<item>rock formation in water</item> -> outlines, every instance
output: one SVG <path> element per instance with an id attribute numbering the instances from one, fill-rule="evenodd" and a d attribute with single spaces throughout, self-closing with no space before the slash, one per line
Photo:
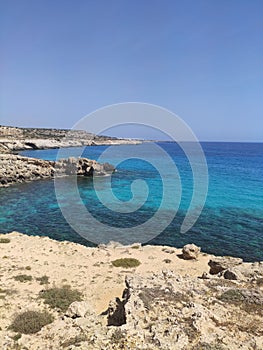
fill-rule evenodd
<path id="1" fill-rule="evenodd" d="M 114 167 L 107 163 L 101 164 L 93 160 L 85 158 L 74 158 L 62 159 L 57 162 L 25 157 L 11 154 L 0 154 L 0 162 L 1 166 L 0 171 L 0 186 L 7 186 L 11 184 L 54 177 L 54 176 L 77 175 L 87 176 L 100 175 L 105 175 L 114 171 Z"/>

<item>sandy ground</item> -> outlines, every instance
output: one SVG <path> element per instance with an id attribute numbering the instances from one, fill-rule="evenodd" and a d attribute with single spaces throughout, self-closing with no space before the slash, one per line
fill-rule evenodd
<path id="1" fill-rule="evenodd" d="M 201 253 L 198 261 L 192 260 L 183 260 L 179 257 L 181 249 L 162 246 L 146 246 L 135 249 L 131 247 L 101 248 L 91 248 L 69 242 L 59 242 L 46 237 L 28 236 L 15 232 L 3 235 L 0 238 L 10 238 L 10 243 L 0 243 L 0 264 L 1 283 L 0 288 L 13 290 L 22 296 L 14 295 L 11 303 L 4 299 L 0 299 L 0 307 L 1 327 L 6 326 L 12 314 L 18 309 L 29 308 L 40 291 L 44 287 L 35 279 L 45 275 L 49 277 L 49 286 L 59 286 L 66 284 L 83 292 L 85 299 L 89 300 L 97 313 L 103 312 L 108 306 L 110 300 L 117 296 L 121 297 L 124 287 L 125 276 L 136 272 L 143 276 L 152 273 L 157 273 L 167 268 L 171 269 L 182 275 L 199 276 L 204 272 L 209 270 L 208 263 L 210 256 Z M 126 257 L 132 257 L 138 259 L 141 263 L 140 267 L 129 269 L 117 268 L 112 265 L 111 261 Z M 14 277 L 19 274 L 24 274 L 32 276 L 32 281 L 24 283 L 14 280 Z M 171 259 L 170 263 L 165 262 L 165 259 Z M 19 305 L 15 302 L 19 299 Z M 169 253 L 165 252 L 166 247 Z"/>
<path id="2" fill-rule="evenodd" d="M 217 296 L 222 294 L 225 289 L 230 287 L 245 288 L 251 298 L 262 298 L 261 293 L 262 284 L 257 286 L 257 277 L 262 275 L 261 263 L 249 264 L 242 264 L 249 274 L 253 270 L 250 281 L 228 281 L 217 277 L 210 280 L 197 279 L 210 269 L 208 263 L 214 256 L 200 252 L 197 260 L 182 260 L 181 255 L 182 250 L 165 246 L 143 246 L 136 244 L 129 246 L 118 246 L 114 245 L 91 248 L 69 242 L 59 242 L 46 237 L 29 236 L 16 232 L 6 234 L 0 234 L 0 350 L 16 350 L 20 349 L 38 350 L 57 349 L 57 344 L 63 344 L 65 337 L 72 339 L 80 324 L 94 327 L 93 332 L 99 331 L 99 342 L 104 333 L 103 328 L 96 329 L 97 321 L 88 318 L 72 319 L 64 319 L 62 314 L 54 310 L 49 311 L 54 314 L 56 320 L 49 326 L 45 327 L 38 333 L 34 335 L 24 335 L 17 343 L 13 337 L 17 335 L 8 329 L 17 314 L 29 310 L 43 310 L 47 308 L 43 300 L 39 297 L 41 290 L 64 285 L 69 285 L 83 294 L 83 298 L 96 314 L 96 318 L 109 308 L 109 303 L 117 297 L 122 298 L 122 294 L 125 287 L 125 277 L 134 275 L 141 281 L 140 290 L 147 290 L 150 284 L 163 283 L 172 283 L 174 290 L 182 290 L 185 295 L 191 295 L 191 303 L 177 305 L 163 308 L 157 301 L 153 313 L 162 317 L 162 328 L 168 322 L 169 329 L 174 326 L 178 335 L 183 335 L 186 331 L 189 342 L 201 339 L 209 343 L 210 339 L 218 339 L 226 344 L 225 348 L 216 347 L 212 349 L 239 349 L 242 343 L 241 337 L 243 337 L 244 349 L 261 349 L 263 338 L 260 328 L 262 318 L 258 308 L 256 316 L 252 310 L 243 311 L 237 306 L 218 301 Z M 133 307 L 132 312 L 126 311 L 131 319 L 127 324 L 130 334 L 127 341 L 139 341 L 141 337 L 130 338 L 135 330 L 133 323 L 141 316 L 142 309 L 136 309 L 137 302 L 142 300 L 137 298 L 136 293 L 130 298 L 135 298 L 136 304 L 131 301 L 128 307 Z M 138 267 L 128 269 L 113 266 L 112 261 L 125 257 L 138 259 L 141 263 Z M 105 342 L 104 337 L 103 344 L 108 344 L 105 348 L 97 344 L 96 349 L 124 349 L 122 347 L 108 347 L 111 337 Z M 159 278 L 171 272 L 176 276 L 169 282 Z M 20 274 L 30 276 L 30 281 L 19 281 L 14 278 Z M 107 317 L 105 312 L 104 316 L 99 317 L 102 327 L 107 328 Z M 188 334 L 190 318 L 197 322 L 194 329 Z M 47 275 L 49 283 L 41 285 L 39 278 Z M 142 323 L 146 316 L 151 318 L 143 308 Z M 172 316 L 176 318 L 177 324 L 169 323 Z M 87 350 L 86 343 L 91 340 L 86 339 L 81 349 Z M 170 349 L 180 349 L 183 348 L 174 344 Z M 166 341 L 161 332 L 158 336 L 162 341 Z M 163 310 L 168 316 L 161 316 Z M 19 344 L 30 345 L 24 348 Z M 194 349 L 188 346 L 184 349 Z M 143 332 L 148 333 L 143 327 Z M 195 315 L 199 317 L 196 321 Z"/>

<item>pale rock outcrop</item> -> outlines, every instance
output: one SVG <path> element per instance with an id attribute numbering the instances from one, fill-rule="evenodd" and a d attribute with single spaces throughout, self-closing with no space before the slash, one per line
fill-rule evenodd
<path id="1" fill-rule="evenodd" d="M 232 280 L 241 280 L 243 279 L 243 275 L 242 274 L 239 270 L 234 268 L 229 268 L 231 269 L 228 269 L 223 272 L 223 276 L 225 279 Z"/>
<path id="2" fill-rule="evenodd" d="M 93 145 L 100 145 L 129 144 L 140 144 L 141 140 L 123 139 L 119 139 L 112 137 L 100 136 L 81 130 L 55 129 L 33 128 L 23 128 L 0 126 L 0 152 L 5 148 L 9 153 L 15 151 L 57 148 L 68 147 L 77 147 Z"/>
<path id="3" fill-rule="evenodd" d="M 90 305 L 87 301 L 74 301 L 69 307 L 65 314 L 67 316 L 73 318 L 81 317 L 85 317 L 85 315 L 90 315 L 94 314 L 94 309 L 93 311 Z"/>
<path id="4" fill-rule="evenodd" d="M 143 246 L 139 249 L 134 249 L 130 246 L 91 248 L 68 242 L 58 242 L 48 238 L 27 236 L 14 232 L 0 237 L 9 239 L 10 243 L 1 243 L 0 256 L 1 261 L 0 320 L 0 348 L 8 350 L 18 349 L 43 350 L 71 349 L 118 350 L 122 349 L 155 350 L 198 350 L 202 349 L 239 350 L 263 349 L 262 321 L 263 317 L 263 292 L 262 263 L 243 263 L 230 268 L 242 272 L 243 280 L 228 280 L 219 275 L 209 275 L 208 279 L 199 278 L 203 271 L 208 271 L 208 259 L 215 260 L 214 256 L 200 254 L 199 260 L 181 260 L 179 249 L 174 248 L 175 253 L 168 256 L 171 261 L 168 270 L 163 260 L 168 254 L 164 251 L 169 247 L 151 246 Z M 72 302 L 66 314 L 45 305 L 39 295 L 43 287 L 37 279 L 46 274 L 51 282 L 45 288 L 63 284 L 65 279 L 72 288 L 77 289 L 82 293 L 84 302 Z M 47 310 L 54 315 L 54 321 L 35 334 L 22 335 L 17 341 L 18 334 L 9 329 L 14 316 L 22 311 L 32 309 Z M 110 261 L 124 256 L 123 254 L 134 257 L 141 261 L 141 265 L 135 270 L 128 271 L 113 267 Z M 31 274 L 32 281 L 22 283 L 13 278 L 20 273 Z M 152 265 L 150 255 L 155 255 L 157 263 Z"/>
<path id="5" fill-rule="evenodd" d="M 227 257 L 223 256 L 225 257 L 216 257 L 210 260 L 208 264 L 210 267 L 210 274 L 214 275 L 219 273 L 223 271 L 234 267 L 235 266 L 242 264 L 243 260 L 244 259 L 231 257 Z"/>
<path id="6" fill-rule="evenodd" d="M 197 259 L 199 254 L 201 250 L 202 249 L 194 244 L 188 244 L 184 246 L 182 250 L 182 255 L 183 259 L 187 259 L 185 260 L 192 259 Z"/>
<path id="7" fill-rule="evenodd" d="M 234 280 L 255 281 L 261 278 L 263 278 L 263 265 L 260 261 L 255 263 L 249 264 L 240 264 L 223 271 L 223 277 L 226 279 Z"/>
<path id="8" fill-rule="evenodd" d="M 25 157 L 17 155 L 5 154 L 0 154 L 0 161 L 1 165 L 0 172 L 0 186 L 7 186 L 11 184 L 47 178 L 51 178 L 55 176 L 76 175 L 88 176 L 99 175 L 105 175 L 114 171 L 114 167 L 108 163 L 102 164 L 86 158 L 74 158 L 62 159 L 56 162 L 32 158 Z"/>

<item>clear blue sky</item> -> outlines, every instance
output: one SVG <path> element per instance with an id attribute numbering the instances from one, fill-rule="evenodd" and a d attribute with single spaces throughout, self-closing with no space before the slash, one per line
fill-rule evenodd
<path id="1" fill-rule="evenodd" d="M 98 108 L 109 104 L 128 101 L 148 102 L 168 108 L 183 118 L 201 140 L 263 141 L 263 0 L 257 0 L 170 0 L 54 0 L 0 0 L 0 47 L 1 51 L 0 92 L 0 124 L 31 127 L 53 127 L 70 128 L 82 117 Z"/>

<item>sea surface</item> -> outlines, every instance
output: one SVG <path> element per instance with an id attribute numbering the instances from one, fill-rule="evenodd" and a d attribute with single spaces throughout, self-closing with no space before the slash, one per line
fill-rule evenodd
<path id="1" fill-rule="evenodd" d="M 190 204 L 193 191 L 193 176 L 189 160 L 183 151 L 176 143 L 168 142 L 157 143 L 173 161 L 178 170 L 182 187 L 182 193 L 177 214 L 174 219 L 164 230 L 152 239 L 147 243 L 181 247 L 185 244 L 192 242 L 202 247 L 202 251 L 219 255 L 227 255 L 241 257 L 246 261 L 254 261 L 263 260 L 263 143 L 227 143 L 205 142 L 201 143 L 207 161 L 209 178 L 208 192 L 205 204 L 200 216 L 191 229 L 186 233 L 181 233 L 180 228 Z M 132 213 L 119 213 L 109 209 L 101 203 L 94 188 L 92 179 L 84 177 L 78 177 L 78 189 L 82 201 L 93 217 L 107 226 L 123 228 L 128 227 L 135 227 L 150 219 L 162 204 L 163 186 L 173 182 L 173 174 L 170 168 L 162 170 L 168 175 L 163 177 L 153 164 L 158 164 L 158 168 L 164 165 L 162 156 L 158 155 L 146 145 L 131 145 L 113 146 L 115 152 L 111 152 L 106 160 L 114 165 L 118 164 L 116 173 L 113 174 L 111 181 L 113 191 L 116 197 L 124 203 L 132 199 L 131 183 L 138 178 L 147 182 L 148 188 L 148 197 L 142 207 Z M 0 232 L 9 232 L 15 230 L 31 235 L 49 236 L 54 239 L 74 241 L 90 246 L 95 245 L 82 237 L 72 229 L 63 216 L 55 194 L 54 185 L 54 180 L 40 180 L 29 183 L 19 184 L 6 188 L 0 188 Z M 107 146 L 90 146 L 83 149 L 79 148 L 67 148 L 59 156 L 81 156 L 93 159 L 97 159 L 107 150 Z M 51 160 L 55 160 L 58 154 L 58 150 L 48 150 L 22 151 L 22 155 Z M 67 177 L 59 180 L 67 190 L 64 197 L 65 206 L 70 205 L 71 197 L 71 186 L 74 179 Z M 173 208 L 169 207 L 162 208 L 163 222 Z M 123 152 L 134 155 L 133 159 L 121 161 Z M 103 195 L 105 177 L 99 179 Z M 144 160 L 140 159 L 143 153 Z M 73 214 L 77 217 L 78 213 Z"/>

